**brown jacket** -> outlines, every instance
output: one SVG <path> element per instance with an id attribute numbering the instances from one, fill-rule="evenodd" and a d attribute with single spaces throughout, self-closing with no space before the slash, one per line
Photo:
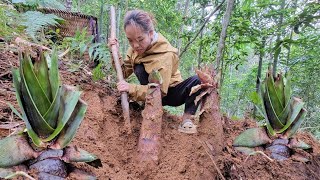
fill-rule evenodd
<path id="1" fill-rule="evenodd" d="M 133 69 L 135 64 L 143 64 L 147 73 L 150 73 L 153 69 L 159 71 L 162 77 L 163 81 L 161 86 L 161 90 L 164 97 L 167 93 L 169 87 L 173 87 L 181 82 L 182 78 L 180 72 L 178 68 L 179 64 L 179 59 L 176 48 L 172 47 L 168 40 L 159 33 L 158 34 L 158 40 L 153 44 L 151 48 L 144 53 L 139 55 L 130 47 L 128 50 L 127 54 L 122 65 L 124 75 L 125 79 L 133 73 Z M 129 95 L 133 100 L 138 101 L 144 101 L 148 89 L 148 85 L 129 84 Z"/>

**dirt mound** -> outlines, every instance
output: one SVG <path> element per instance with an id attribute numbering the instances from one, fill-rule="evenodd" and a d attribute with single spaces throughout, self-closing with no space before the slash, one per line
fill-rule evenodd
<path id="1" fill-rule="evenodd" d="M 131 120 L 134 132 L 130 135 L 125 134 L 124 123 L 121 117 L 122 112 L 118 93 L 113 92 L 109 85 L 103 81 L 93 82 L 91 79 L 89 70 L 83 70 L 76 72 L 68 72 L 63 62 L 60 67 L 63 83 L 77 86 L 83 91 L 82 97 L 89 105 L 86 115 L 72 144 L 77 146 L 97 155 L 101 158 L 103 164 L 102 168 L 96 169 L 84 163 L 77 163 L 76 166 L 86 171 L 91 172 L 97 175 L 98 179 L 111 179 L 115 180 L 130 179 L 219 179 L 219 175 L 215 163 L 225 179 L 319 179 L 320 169 L 320 144 L 307 133 L 300 133 L 297 137 L 314 146 L 313 149 L 307 153 L 312 160 L 306 163 L 298 162 L 292 159 L 281 162 L 271 161 L 260 154 L 248 157 L 237 152 L 233 149 L 232 144 L 234 138 L 244 130 L 257 125 L 253 120 L 236 121 L 232 121 L 225 117 L 222 122 L 224 122 L 224 134 L 218 134 L 212 131 L 215 125 L 210 119 L 205 118 L 201 121 L 196 135 L 188 135 L 180 133 L 176 130 L 180 122 L 179 117 L 164 113 L 163 118 L 161 140 L 161 151 L 159 163 L 157 167 L 147 170 L 142 169 L 137 160 L 137 146 L 142 118 L 141 113 L 142 109 L 132 103 L 130 106 Z M 15 105 L 16 104 L 10 76 L 0 77 L 1 84 L 0 99 L 0 123 L 13 121 L 14 122 L 21 122 L 12 113 L 6 102 L 10 102 Z M 16 64 L 17 62 L 16 57 L 9 53 L 0 53 L 0 67 L 10 71 L 3 65 L 9 62 Z M 215 144 L 212 140 L 218 137 L 224 138 L 224 146 L 221 154 L 213 154 L 215 151 Z M 9 130 L 0 129 L 0 136 L 3 137 L 10 134 Z M 1 70 L 0 74 L 5 71 Z"/>

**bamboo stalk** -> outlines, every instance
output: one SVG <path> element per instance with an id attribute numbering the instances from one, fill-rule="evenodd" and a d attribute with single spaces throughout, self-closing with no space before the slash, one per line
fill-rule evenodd
<path id="1" fill-rule="evenodd" d="M 131 128 L 129 110 L 128 96 L 127 92 L 122 92 L 121 95 L 121 101 L 123 112 L 123 117 L 125 122 L 125 126 L 127 129 L 127 131 L 130 135 L 132 131 Z M 118 81 L 120 81 L 124 80 L 122 69 L 119 61 L 118 52 L 118 48 L 116 45 L 112 45 L 111 48 L 113 59 L 114 61 L 117 74 Z M 110 8 L 110 22 L 111 26 L 110 31 L 110 37 L 111 39 L 115 39 L 116 37 L 116 22 L 115 9 L 112 5 Z"/>

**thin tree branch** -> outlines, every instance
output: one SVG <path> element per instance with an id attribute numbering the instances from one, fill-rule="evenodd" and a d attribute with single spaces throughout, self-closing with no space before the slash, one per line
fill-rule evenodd
<path id="1" fill-rule="evenodd" d="M 209 148 L 204 142 L 197 138 L 196 138 L 202 146 L 204 149 L 204 150 L 206 153 L 210 158 L 213 164 L 219 175 L 222 180 L 225 180 L 225 178 L 222 174 L 220 170 L 214 160 L 212 156 L 206 149 L 206 147 Z"/>
<path id="2" fill-rule="evenodd" d="M 183 57 L 182 56 L 186 51 L 193 41 L 195 41 L 195 40 L 198 36 L 203 30 L 205 26 L 208 22 L 211 17 L 220 9 L 225 1 L 226 0 L 223 0 L 211 13 L 204 22 L 199 30 L 193 38 L 193 39 L 189 41 L 185 47 L 184 47 L 179 56 L 179 57 Z"/>

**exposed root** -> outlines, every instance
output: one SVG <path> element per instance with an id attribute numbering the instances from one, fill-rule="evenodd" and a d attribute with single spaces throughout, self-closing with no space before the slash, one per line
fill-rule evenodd
<path id="1" fill-rule="evenodd" d="M 271 162 L 275 161 L 272 159 L 263 152 L 261 151 L 256 151 L 251 153 L 247 156 L 247 157 L 244 162 L 246 162 L 250 156 L 258 154 L 261 154 L 265 157 Z"/>
<path id="2" fill-rule="evenodd" d="M 17 176 L 23 176 L 31 180 L 35 180 L 35 179 L 26 173 L 22 171 L 18 171 L 5 177 L 5 179 L 11 179 Z"/>
<path id="3" fill-rule="evenodd" d="M 207 150 L 205 146 L 207 146 L 208 149 L 209 147 L 208 146 L 197 138 L 196 138 L 200 143 L 204 149 L 206 153 L 210 158 L 213 164 L 219 175 L 222 180 L 225 180 L 225 178 L 222 174 L 220 170 L 216 164 L 212 156 Z"/>

